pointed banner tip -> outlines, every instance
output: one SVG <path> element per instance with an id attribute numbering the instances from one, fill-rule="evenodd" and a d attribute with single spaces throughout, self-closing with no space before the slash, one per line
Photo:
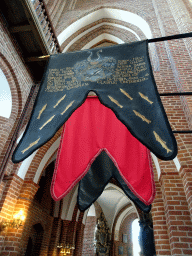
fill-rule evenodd
<path id="1" fill-rule="evenodd" d="M 88 209 L 99 197 L 103 192 L 106 186 L 110 181 L 112 177 L 114 177 L 128 198 L 132 200 L 143 212 L 148 213 L 151 209 L 151 204 L 146 204 L 141 201 L 138 197 L 133 194 L 121 176 L 118 170 L 111 159 L 110 158 L 105 151 L 102 151 L 98 157 L 95 160 L 87 173 L 79 183 L 77 202 L 79 210 L 84 211 Z"/>

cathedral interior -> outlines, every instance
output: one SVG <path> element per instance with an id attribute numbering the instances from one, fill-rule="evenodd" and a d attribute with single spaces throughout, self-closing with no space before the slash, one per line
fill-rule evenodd
<path id="1" fill-rule="evenodd" d="M 178 153 L 174 159 L 166 161 L 159 159 L 155 154 L 151 153 L 154 180 L 156 189 L 156 194 L 149 213 L 144 213 L 133 201 L 128 198 L 115 179 L 111 179 L 98 199 L 86 211 L 80 211 L 77 204 L 78 182 L 62 200 L 54 201 L 51 196 L 50 189 L 63 127 L 60 127 L 53 137 L 24 160 L 18 163 L 13 163 L 12 155 L 21 138 L 28 124 L 46 66 L 50 55 L 79 51 L 128 43 L 190 33 L 192 29 L 192 0 L 146 0 L 140 1 L 134 0 L 2 0 L 0 11 L 0 165 L 0 255 L 17 256 L 56 256 L 61 255 L 86 256 L 105 255 L 116 256 L 120 255 L 135 256 L 172 255 L 177 256 L 192 255 L 192 71 L 192 36 L 149 42 L 149 56 L 158 92 L 177 143 Z M 141 230 L 145 228 L 151 232 L 147 239 L 150 243 L 146 253 L 144 238 L 140 238 L 140 251 L 136 251 L 133 239 L 133 224 L 136 219 Z"/>

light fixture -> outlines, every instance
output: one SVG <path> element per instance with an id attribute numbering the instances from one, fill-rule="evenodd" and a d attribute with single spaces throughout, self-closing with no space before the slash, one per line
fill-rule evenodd
<path id="1" fill-rule="evenodd" d="M 65 255 L 71 254 L 71 250 L 74 250 L 75 248 L 75 246 L 73 245 L 71 245 L 67 243 L 68 244 L 60 243 L 57 245 L 58 250 L 59 248 L 60 250 L 60 254 Z"/>
<path id="2" fill-rule="evenodd" d="M 23 221 L 25 220 L 25 215 L 24 217 L 23 212 L 21 209 L 18 214 L 14 215 L 12 220 L 8 221 L 1 221 L 0 226 L 0 232 L 1 232 L 6 228 L 14 228 L 18 229 L 19 227 L 23 225 Z"/>

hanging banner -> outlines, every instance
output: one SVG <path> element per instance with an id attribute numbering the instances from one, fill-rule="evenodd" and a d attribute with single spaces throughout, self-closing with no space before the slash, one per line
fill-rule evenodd
<path id="1" fill-rule="evenodd" d="M 131 190 L 127 184 L 122 177 L 118 169 L 110 158 L 105 151 L 102 151 L 96 158 L 92 164 L 86 175 L 81 179 L 79 183 L 77 200 L 78 208 L 82 211 L 87 210 L 98 198 L 104 190 L 106 185 L 111 182 L 111 178 L 114 178 L 118 184 L 127 196 L 136 205 L 144 212 L 147 213 L 151 210 L 151 204 L 147 205 L 140 200 Z M 145 180 L 145 176 L 142 181 L 144 184 Z M 152 186 L 155 191 L 155 187 L 153 184 Z M 152 171 L 150 175 L 152 176 Z M 131 170 L 126 170 L 129 171 Z"/>
<path id="2" fill-rule="evenodd" d="M 98 96 L 101 103 L 113 110 L 118 119 L 126 126 L 131 133 L 135 137 L 158 157 L 164 160 L 171 160 L 177 155 L 177 148 L 176 141 L 171 129 L 159 96 L 154 79 L 148 54 L 148 41 L 141 41 L 133 43 L 102 48 L 76 52 L 52 55 L 49 60 L 34 107 L 30 121 L 22 138 L 14 152 L 12 159 L 15 164 L 23 160 L 53 137 L 57 131 L 68 119 L 72 114 L 85 100 L 90 90 L 94 91 Z"/>
<path id="3" fill-rule="evenodd" d="M 97 97 L 88 97 L 84 103 L 74 112 L 65 124 L 62 135 L 59 149 L 57 154 L 57 158 L 51 186 L 51 194 L 54 200 L 60 200 L 69 193 L 74 186 L 87 174 L 92 176 L 93 181 L 86 186 L 95 187 L 91 194 L 89 189 L 80 183 L 80 187 L 86 191 L 79 191 L 80 209 L 84 209 L 96 200 L 112 176 L 118 181 L 125 192 L 136 204 L 147 211 L 146 205 L 150 205 L 155 197 L 155 186 L 153 178 L 153 173 L 151 163 L 151 158 L 149 150 L 136 139 L 128 130 L 116 117 L 113 111 L 101 104 Z M 102 154 L 100 159 L 104 159 L 102 163 L 103 167 L 97 167 L 103 170 L 96 171 L 90 168 L 93 163 L 99 157 L 104 150 L 116 167 L 115 169 L 110 167 L 111 163 L 107 164 L 107 160 L 106 156 Z M 83 194 L 91 198 L 87 199 L 82 202 Z M 143 202 L 143 205 L 138 202 Z M 94 190 L 95 194 L 93 195 Z"/>

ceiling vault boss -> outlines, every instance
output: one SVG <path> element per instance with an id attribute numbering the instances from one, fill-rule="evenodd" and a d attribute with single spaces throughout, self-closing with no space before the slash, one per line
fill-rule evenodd
<path id="1" fill-rule="evenodd" d="M 159 158 L 163 160 L 172 160 L 177 154 L 177 145 L 158 93 L 153 75 L 148 52 L 148 40 L 129 44 L 125 44 L 109 47 L 62 54 L 51 55 L 49 60 L 47 66 L 29 123 L 23 136 L 13 153 L 12 160 L 15 163 L 22 161 L 52 138 L 57 131 L 85 101 L 89 92 L 94 90 L 101 104 L 112 110 L 118 120 L 124 124 L 132 135 Z"/>

